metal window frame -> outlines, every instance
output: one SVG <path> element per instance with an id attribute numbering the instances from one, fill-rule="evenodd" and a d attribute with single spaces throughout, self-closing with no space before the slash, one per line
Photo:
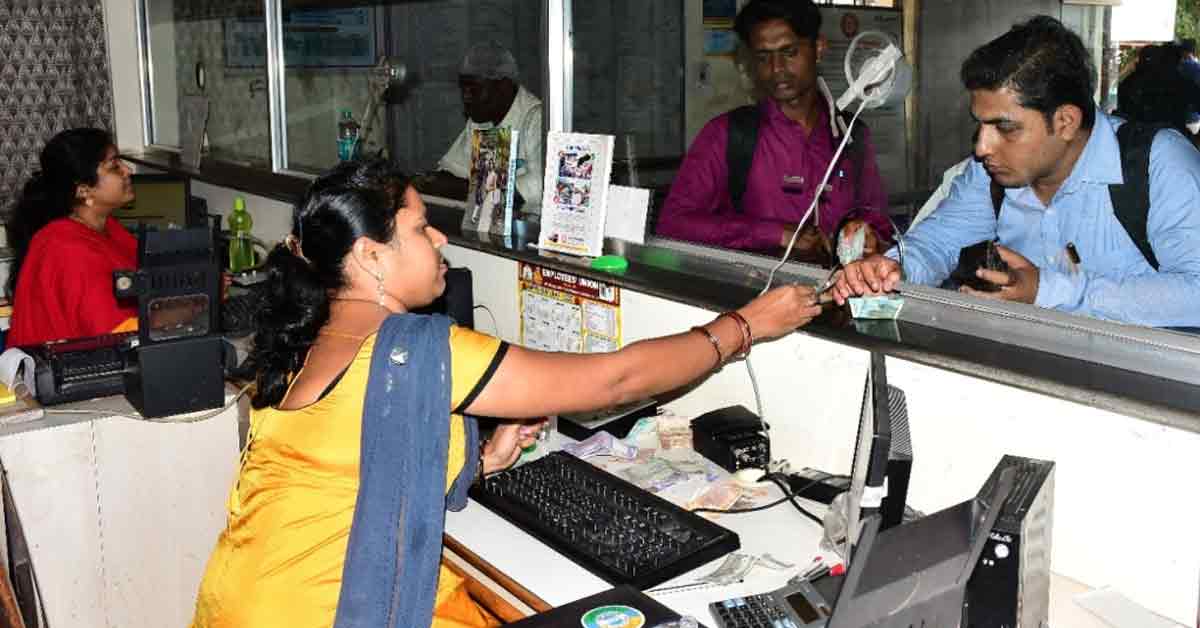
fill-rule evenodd
<path id="1" fill-rule="evenodd" d="M 152 52 L 149 43 L 149 22 L 147 0 L 138 0 L 135 4 L 135 15 L 139 70 L 141 77 L 140 85 L 141 95 L 141 107 L 143 143 L 149 145 L 154 145 L 155 135 L 152 105 L 154 97 Z"/>
<path id="2" fill-rule="evenodd" d="M 271 163 L 273 172 L 299 176 L 304 174 L 287 170 L 288 161 L 286 107 L 286 84 L 283 39 L 283 21 L 282 0 L 265 0 L 264 13 L 267 42 L 267 82 L 269 107 L 269 129 L 271 141 Z"/>
<path id="3" fill-rule="evenodd" d="M 573 0 L 543 0 L 546 10 L 547 38 L 546 36 L 548 82 L 545 102 L 548 113 L 547 131 L 572 131 L 573 101 L 573 49 L 574 43 L 572 21 L 572 8 Z"/>

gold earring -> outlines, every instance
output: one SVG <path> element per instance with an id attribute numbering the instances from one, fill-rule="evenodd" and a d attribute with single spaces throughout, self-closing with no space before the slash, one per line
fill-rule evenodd
<path id="1" fill-rule="evenodd" d="M 85 204 L 89 207 L 93 206 L 94 202 L 92 198 L 88 196 L 85 200 Z"/>

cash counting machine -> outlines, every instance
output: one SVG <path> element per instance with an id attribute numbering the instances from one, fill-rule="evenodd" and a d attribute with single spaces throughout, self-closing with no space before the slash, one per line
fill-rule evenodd
<path id="1" fill-rule="evenodd" d="M 181 230 L 149 230 L 143 227 L 138 232 L 139 269 L 113 272 L 114 295 L 119 299 L 136 299 L 138 303 L 138 332 L 52 342 L 22 349 L 34 359 L 37 399 L 46 406 L 122 393 L 144 417 L 153 418 L 220 407 L 224 399 L 223 370 L 223 342 L 219 332 L 220 269 L 214 259 L 212 233 L 204 228 Z"/>
<path id="2" fill-rule="evenodd" d="M 114 292 L 118 298 L 136 297 L 138 301 L 138 341 L 124 375 L 125 393 L 131 404 L 145 417 L 158 417 L 220 407 L 223 402 L 223 344 L 219 332 L 220 273 L 214 258 L 212 232 L 205 228 L 151 231 L 143 227 L 139 231 L 139 269 L 134 272 L 114 272 Z"/>

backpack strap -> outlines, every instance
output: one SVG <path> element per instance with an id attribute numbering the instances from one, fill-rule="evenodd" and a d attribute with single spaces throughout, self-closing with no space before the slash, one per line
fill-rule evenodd
<path id="1" fill-rule="evenodd" d="M 728 187 L 734 211 L 738 213 L 743 213 L 742 202 L 746 189 L 758 136 L 759 124 L 759 113 L 757 105 L 746 105 L 732 110 L 729 114 L 729 120 L 726 156 Z"/>
<path id="2" fill-rule="evenodd" d="M 1116 217 L 1148 263 L 1157 271 L 1159 264 L 1148 237 L 1147 224 L 1150 207 L 1150 187 L 1149 174 L 1150 156 L 1154 138 L 1162 126 L 1129 121 L 1116 130 L 1121 155 L 1123 183 L 1109 186 L 1110 196 Z"/>
<path id="3" fill-rule="evenodd" d="M 1124 183 L 1109 185 L 1109 191 L 1115 216 L 1151 267 L 1158 271 L 1159 264 L 1148 238 L 1147 225 L 1150 201 L 1149 164 L 1152 145 L 1157 132 L 1167 127 L 1158 125 L 1134 122 L 1126 122 L 1117 131 Z M 991 197 L 996 218 L 999 219 L 1005 194 L 1004 189 L 992 180 L 990 185 Z"/>
<path id="4" fill-rule="evenodd" d="M 759 105 L 745 105 L 729 112 L 729 123 L 726 156 L 728 189 L 735 212 L 743 213 L 742 203 L 746 189 L 758 136 L 760 118 Z M 865 159 L 865 142 L 863 141 L 865 122 L 860 118 L 851 129 L 851 139 L 844 153 L 851 163 L 853 181 L 857 182 L 861 180 Z M 850 119 L 845 112 L 837 111 L 836 114 L 845 125 L 849 125 Z"/>

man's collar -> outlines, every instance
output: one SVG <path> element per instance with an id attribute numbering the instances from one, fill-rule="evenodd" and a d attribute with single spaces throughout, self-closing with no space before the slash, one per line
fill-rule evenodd
<path id="1" fill-rule="evenodd" d="M 834 137 L 840 139 L 845 129 L 845 125 L 835 113 L 835 102 L 829 89 L 823 78 L 818 76 L 816 85 L 819 96 L 815 104 L 819 109 L 817 125 L 829 123 L 832 132 Z M 786 116 L 778 102 L 768 96 L 765 100 L 766 111 L 769 118 L 782 122 L 798 124 Z"/>
<path id="2" fill-rule="evenodd" d="M 1107 185 L 1123 183 L 1120 149 L 1117 139 L 1115 127 L 1111 118 L 1097 108 L 1095 121 L 1088 141 L 1064 187 L 1067 191 L 1073 191 L 1080 183 L 1087 183 Z"/>

